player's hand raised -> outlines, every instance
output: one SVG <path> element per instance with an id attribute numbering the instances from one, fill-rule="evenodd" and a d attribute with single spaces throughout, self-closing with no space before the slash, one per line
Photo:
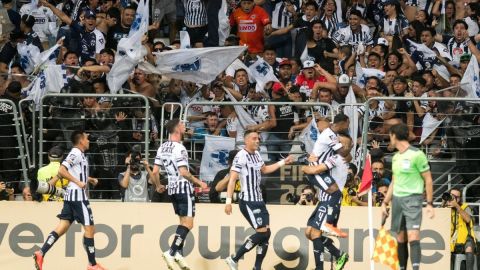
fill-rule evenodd
<path id="1" fill-rule="evenodd" d="M 232 205 L 230 204 L 226 204 L 225 207 L 225 212 L 228 216 L 229 215 L 232 213 Z"/>

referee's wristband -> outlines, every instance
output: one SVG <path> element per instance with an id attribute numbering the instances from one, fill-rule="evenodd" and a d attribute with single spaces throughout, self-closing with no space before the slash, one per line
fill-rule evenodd
<path id="1" fill-rule="evenodd" d="M 232 202 L 232 198 L 226 198 L 226 204 L 231 204 Z"/>

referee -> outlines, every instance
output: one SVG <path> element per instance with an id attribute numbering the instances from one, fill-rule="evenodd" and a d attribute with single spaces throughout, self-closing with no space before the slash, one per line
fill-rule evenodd
<path id="1" fill-rule="evenodd" d="M 386 196 L 382 204 L 382 211 L 383 215 L 388 215 L 387 208 L 388 203 L 392 200 L 392 214 L 391 231 L 397 233 L 398 250 L 398 254 L 401 270 L 405 270 L 407 266 L 408 256 L 407 240 L 410 246 L 410 256 L 413 270 L 418 270 L 420 267 L 421 254 L 420 239 L 420 229 L 422 218 L 422 206 L 424 189 L 426 190 L 427 206 L 427 211 L 429 218 L 434 218 L 434 212 L 432 200 L 433 193 L 432 178 L 427 158 L 425 154 L 420 150 L 411 146 L 408 141 L 408 127 L 404 124 L 398 124 L 391 127 L 389 132 L 391 145 L 399 151 L 393 156 L 392 165 L 393 177 Z"/>
<path id="2" fill-rule="evenodd" d="M 89 149 L 89 143 L 88 134 L 82 131 L 74 131 L 71 136 L 71 141 L 74 146 L 66 158 L 62 163 L 58 172 L 58 178 L 63 179 L 67 179 L 69 182 L 65 192 L 63 208 L 58 217 L 60 221 L 55 230 L 50 233 L 41 249 L 35 252 L 33 257 L 35 262 L 35 266 L 37 270 L 42 270 L 43 259 L 45 255 L 54 244 L 69 228 L 74 220 L 79 223 L 82 224 L 85 231 L 83 241 L 84 247 L 87 253 L 89 264 L 86 270 L 103 270 L 104 268 L 97 263 L 95 258 L 94 235 L 95 230 L 92 212 L 85 189 L 88 183 L 95 185 L 98 183 L 98 179 L 89 177 L 89 164 L 84 152 Z"/>
<path id="3" fill-rule="evenodd" d="M 269 239 L 271 234 L 269 227 L 269 214 L 262 196 L 260 187 L 261 179 L 261 174 L 269 174 L 274 172 L 285 165 L 292 163 L 292 156 L 289 156 L 285 159 L 271 165 L 266 166 L 262 159 L 258 150 L 260 141 L 258 132 L 247 130 L 244 135 L 245 148 L 239 151 L 235 157 L 230 171 L 225 210 L 226 215 L 232 214 L 232 198 L 235 186 L 236 180 L 240 178 L 241 186 L 241 191 L 239 195 L 239 207 L 242 214 L 256 231 L 256 233 L 248 237 L 244 244 L 240 247 L 236 254 L 227 258 L 226 261 L 231 270 L 238 270 L 238 262 L 243 255 L 257 246 L 257 252 L 254 270 L 261 270 L 261 266 L 267 252 Z"/>

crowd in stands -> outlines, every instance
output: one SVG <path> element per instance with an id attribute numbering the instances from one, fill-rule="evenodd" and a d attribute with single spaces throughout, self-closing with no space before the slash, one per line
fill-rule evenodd
<path id="1" fill-rule="evenodd" d="M 90 98 L 49 99 L 44 110 L 46 120 L 43 134 L 46 142 L 44 152 L 59 143 L 66 150 L 70 131 L 79 127 L 91 131 L 94 177 L 113 180 L 101 181 L 99 190 L 119 190 L 123 184 L 117 173 L 124 172 L 125 158 L 136 144 L 143 148 L 146 134 L 154 151 L 158 146 L 158 139 L 167 137 L 161 133 L 162 103 L 180 103 L 183 107 L 195 101 L 259 101 L 304 102 L 306 106 L 282 105 L 243 106 L 245 110 L 256 123 L 245 128 L 261 132 L 272 161 L 278 160 L 291 150 L 293 143 L 312 120 L 331 122 L 331 115 L 342 111 L 349 91 L 353 91 L 357 103 L 362 103 L 374 97 L 469 97 L 469 90 L 460 84 L 472 59 L 480 59 L 480 3 L 474 0 L 462 1 L 336 0 L 151 0 L 149 32 L 142 42 L 147 50 L 146 61 L 154 64 L 158 53 L 179 49 L 181 44 L 179 31 L 184 30 L 189 34 L 191 48 L 245 45 L 248 49 L 240 58 L 247 68 L 260 57 L 272 68 L 278 82 L 267 83 L 263 89 L 258 89 L 248 69 L 229 67 L 208 85 L 174 79 L 152 73 L 140 66 L 136 67 L 123 85 L 123 93 L 138 93 L 149 98 L 150 115 L 148 119 L 141 99 Z M 32 44 L 42 51 L 47 50 L 57 43 L 61 45 L 55 62 L 65 65 L 67 82 L 61 93 L 110 93 L 106 78 L 113 65 L 119 41 L 128 36 L 131 26 L 135 23 L 136 1 L 100 0 L 40 0 L 37 4 L 2 0 L 0 47 L 0 96 L 17 104 L 28 95 L 28 90 L 37 73 L 25 69 L 16 44 Z M 467 183 L 480 168 L 479 144 L 479 105 L 466 102 L 422 100 L 408 101 L 376 100 L 369 103 L 369 108 L 358 106 L 359 118 L 368 113 L 368 145 L 388 153 L 388 127 L 400 122 L 408 123 L 411 142 L 430 147 L 431 158 L 457 158 L 460 171 L 469 172 L 465 177 Z M 232 137 L 241 143 L 244 130 L 234 107 L 229 105 L 194 106 L 187 113 L 187 139 L 201 144 L 206 134 Z M 5 150 L 0 157 L 9 161 L 1 164 L 2 176 L 7 181 L 20 181 L 19 163 L 11 157 L 16 155 Z M 225 35 L 219 32 L 219 13 L 226 9 L 231 31 Z M 163 119 L 178 118 L 182 109 L 177 105 L 165 106 Z M 39 120 L 27 118 L 27 133 L 34 133 L 32 123 Z M 422 140 L 422 129 L 426 122 L 432 131 Z M 2 128 L 0 136 L 11 136 L 15 131 Z M 117 198 L 112 193 L 100 193 L 99 198 Z M 331 106 L 308 106 L 312 102 L 322 102 Z M 17 140 L 9 138 L 7 143 L 15 145 Z M 1 120 L 7 122 L 12 120 L 4 115 Z M 363 134 L 360 123 L 358 139 Z M 441 122 L 431 129 L 432 122 Z M 144 132 L 147 121 L 149 130 Z"/>

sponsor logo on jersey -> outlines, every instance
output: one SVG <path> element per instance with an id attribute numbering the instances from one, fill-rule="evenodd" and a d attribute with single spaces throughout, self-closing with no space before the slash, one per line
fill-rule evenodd
<path id="1" fill-rule="evenodd" d="M 238 31 L 241 32 L 255 32 L 257 29 L 257 27 L 253 20 L 242 20 L 239 22 Z"/>

